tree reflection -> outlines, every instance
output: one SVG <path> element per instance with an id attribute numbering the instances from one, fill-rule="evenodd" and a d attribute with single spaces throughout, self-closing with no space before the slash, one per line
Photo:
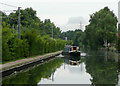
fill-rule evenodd
<path id="1" fill-rule="evenodd" d="M 118 57 L 119 62 L 118 60 L 118 70 L 120 73 L 120 54 Z"/>
<path id="2" fill-rule="evenodd" d="M 53 74 L 57 68 L 59 68 L 64 61 L 64 60 L 60 58 L 56 58 L 56 59 L 50 61 L 46 63 L 32 69 L 25 72 L 18 73 L 17 75 L 14 75 L 8 78 L 6 78 L 2 81 L 3 85 L 10 84 L 8 85 L 12 84 L 12 86 L 18 84 L 31 84 L 36 85 L 41 79 L 42 78 L 50 78 Z"/>
<path id="3" fill-rule="evenodd" d="M 91 54 L 92 52 L 91 56 L 87 56 L 86 61 L 86 68 L 88 73 L 91 74 L 92 78 L 91 80 L 92 84 L 94 84 L 96 86 L 105 86 L 103 85 L 108 86 L 115 86 L 118 82 L 118 75 L 117 68 L 118 70 L 117 65 L 118 65 L 117 62 L 116 62 L 111 59 L 107 59 L 107 62 L 105 58 L 106 58 L 104 53 L 102 52 L 95 52 L 94 50 L 94 54 L 92 51 Z"/>

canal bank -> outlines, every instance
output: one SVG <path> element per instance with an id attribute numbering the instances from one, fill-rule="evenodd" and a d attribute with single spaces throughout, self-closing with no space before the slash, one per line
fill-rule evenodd
<path id="1" fill-rule="evenodd" d="M 39 56 L 35 56 L 37 57 L 23 59 L 11 62 L 10 62 L 0 65 L 1 66 L 0 69 L 0 75 L 2 72 L 2 77 L 7 76 L 18 71 L 23 70 L 21 69 L 26 69 L 27 68 L 38 64 L 43 63 L 47 61 L 52 58 L 53 58 L 58 55 L 61 54 L 62 51 L 58 51 L 58 52 L 51 53 Z"/>

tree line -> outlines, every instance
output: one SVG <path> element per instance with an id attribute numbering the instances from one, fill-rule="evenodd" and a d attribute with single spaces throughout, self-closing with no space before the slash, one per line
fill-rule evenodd
<path id="1" fill-rule="evenodd" d="M 82 30 L 78 29 L 77 29 L 74 31 L 70 30 L 62 33 L 62 38 L 67 37 L 67 38 L 70 42 L 71 39 L 71 44 L 73 45 L 82 47 L 83 43 L 82 43 L 84 36 L 84 32 Z"/>
<path id="2" fill-rule="evenodd" d="M 118 26 L 118 33 L 117 44 L 116 42 L 117 45 L 117 49 L 119 53 L 120 51 L 120 23 Z"/>
<path id="3" fill-rule="evenodd" d="M 86 47 L 88 49 L 99 49 L 105 47 L 106 42 L 107 43 L 110 43 L 114 45 L 116 48 L 117 49 L 120 51 L 120 36 L 118 37 L 116 36 L 117 30 L 117 18 L 115 14 L 114 15 L 113 11 L 109 11 L 111 10 L 107 7 L 104 7 L 104 8 L 97 12 L 92 14 L 91 16 L 90 14 L 90 18 L 89 23 L 85 28 L 85 31 L 78 30 L 72 31 L 68 31 L 63 33 L 64 36 L 65 34 L 67 38 L 68 37 L 69 40 L 72 40 L 74 45 L 78 45 L 84 47 Z"/>
<path id="4" fill-rule="evenodd" d="M 36 11 L 35 11 L 31 8 L 27 8 L 25 9 L 20 11 L 21 13 L 21 39 L 18 38 L 18 11 L 14 12 L 16 13 L 11 13 L 8 15 L 4 14 L 6 13 L 1 12 L 3 18 L 2 19 L 2 25 L 1 23 L 2 29 L 2 61 L 5 62 L 13 60 L 22 59 L 20 58 L 25 58 L 38 55 L 42 55 L 43 54 L 57 51 L 62 50 L 67 42 L 61 39 L 60 40 L 61 32 L 60 28 L 55 26 L 56 25 L 49 20 L 51 19 L 45 19 L 45 21 L 41 21 L 36 15 Z M 51 27 L 53 27 L 54 38 L 51 37 L 51 33 L 52 33 Z"/>
<path id="5" fill-rule="evenodd" d="M 3 18 L 2 19 L 2 25 L 1 23 L 2 29 L 2 55 L 3 61 L 7 61 L 17 59 L 24 57 L 34 56 L 35 55 L 47 53 L 56 51 L 61 50 L 64 46 L 65 44 L 76 45 L 84 48 L 84 47 L 88 49 L 99 49 L 105 46 L 105 43 L 113 43 L 118 51 L 120 51 L 120 36 L 117 37 L 116 35 L 117 31 L 117 18 L 115 14 L 107 7 L 104 7 L 104 8 L 97 12 L 90 15 L 89 25 L 86 26 L 85 31 L 80 30 L 78 29 L 74 31 L 61 32 L 60 28 L 55 26 L 56 25 L 49 20 L 51 19 L 46 19 L 43 21 L 40 20 L 36 15 L 36 11 L 31 8 L 27 8 L 23 10 L 19 11 L 21 12 L 21 39 L 18 39 L 18 11 L 14 12 L 16 13 L 11 13 L 8 15 L 4 14 L 6 13 L 1 12 Z M 51 27 L 52 28 L 53 26 L 54 40 L 51 35 L 52 31 Z M 63 37 L 67 37 L 68 39 L 68 41 L 61 40 L 65 38 Z M 120 28 L 118 32 L 120 35 Z"/>

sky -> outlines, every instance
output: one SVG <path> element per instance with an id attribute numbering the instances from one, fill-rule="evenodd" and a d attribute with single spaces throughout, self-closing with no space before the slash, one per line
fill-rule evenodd
<path id="1" fill-rule="evenodd" d="M 8 10 L 17 10 L 17 7 L 23 7 L 20 9 L 26 9 L 24 8 L 32 7 L 34 11 L 35 9 L 37 13 L 37 17 L 39 17 L 43 22 L 44 20 L 45 19 L 50 19 L 51 21 L 52 22 L 63 31 L 73 30 L 78 29 L 82 29 L 83 31 L 85 30 L 85 26 L 89 24 L 90 15 L 94 13 L 100 11 L 98 10 L 102 9 L 107 6 L 111 9 L 110 10 L 114 12 L 117 17 L 118 13 L 118 4 L 119 0 L 0 0 L 0 9 L 1 10 L 5 12 L 7 13 L 5 14 L 9 14 L 11 11 Z M 2 4 L 1 3 L 5 3 L 6 4 L 11 5 L 13 6 L 9 6 Z M 80 24 L 81 22 L 81 26 L 80 28 Z"/>

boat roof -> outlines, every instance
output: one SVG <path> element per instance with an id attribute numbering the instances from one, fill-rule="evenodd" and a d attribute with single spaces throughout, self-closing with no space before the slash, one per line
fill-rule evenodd
<path id="1" fill-rule="evenodd" d="M 77 47 L 79 46 L 75 46 L 67 45 L 64 47 Z"/>

